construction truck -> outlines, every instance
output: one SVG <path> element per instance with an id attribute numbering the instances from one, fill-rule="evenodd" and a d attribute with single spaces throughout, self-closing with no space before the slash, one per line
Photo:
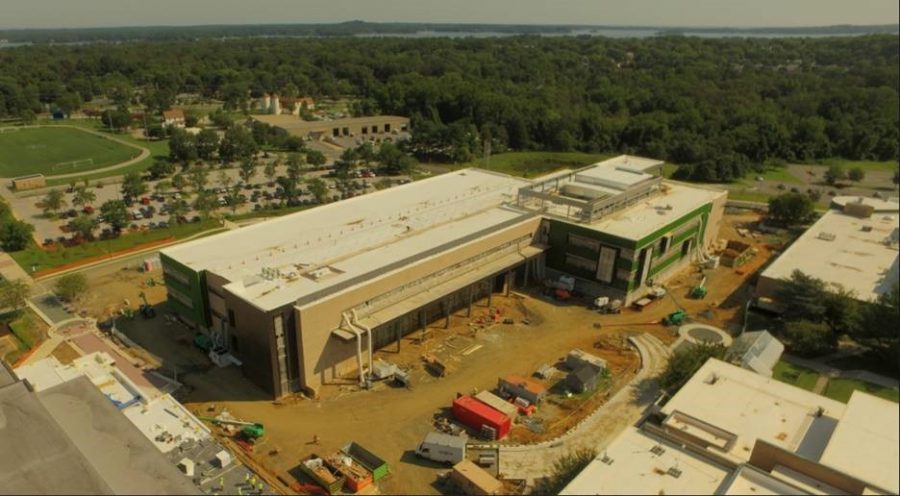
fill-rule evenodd
<path id="1" fill-rule="evenodd" d="M 684 322 L 687 317 L 687 313 L 683 310 L 678 310 L 667 315 L 663 320 L 662 323 L 667 326 L 680 325 Z"/>

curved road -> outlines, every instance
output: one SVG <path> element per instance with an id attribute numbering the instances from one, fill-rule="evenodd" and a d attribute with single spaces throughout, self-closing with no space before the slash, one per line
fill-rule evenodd
<path id="1" fill-rule="evenodd" d="M 670 350 L 654 336 L 645 333 L 629 339 L 639 351 L 642 362 L 642 368 L 629 384 L 622 388 L 608 401 L 574 428 L 555 440 L 529 445 L 501 447 L 499 457 L 499 472 L 506 478 L 527 480 L 530 487 L 536 480 L 549 474 L 555 461 L 565 454 L 581 448 L 593 448 L 598 450 L 607 445 L 628 426 L 636 423 L 648 407 L 657 399 L 659 391 L 656 379 L 666 366 Z"/>

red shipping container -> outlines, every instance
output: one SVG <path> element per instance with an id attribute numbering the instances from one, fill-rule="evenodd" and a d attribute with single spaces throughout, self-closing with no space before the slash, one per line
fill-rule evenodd
<path id="1" fill-rule="evenodd" d="M 459 396 L 453 403 L 452 411 L 455 418 L 467 426 L 480 432 L 485 425 L 492 428 L 496 431 L 496 439 L 499 440 L 505 437 L 509 432 L 511 425 L 511 421 L 509 417 L 501 412 L 469 396 Z"/>

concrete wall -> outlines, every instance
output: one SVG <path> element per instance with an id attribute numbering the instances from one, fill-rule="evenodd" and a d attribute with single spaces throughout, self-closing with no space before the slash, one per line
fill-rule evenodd
<path id="1" fill-rule="evenodd" d="M 338 381 L 340 377 L 356 370 L 356 345 L 354 341 L 346 342 L 331 336 L 331 331 L 340 327 L 342 313 L 375 297 L 416 280 L 424 278 L 446 267 L 465 261 L 495 247 L 525 236 L 532 237 L 537 229 L 540 219 L 535 217 L 478 240 L 357 286 L 335 295 L 304 306 L 297 311 L 299 321 L 297 352 L 302 359 L 301 386 L 310 391 L 316 391 L 320 385 Z"/>

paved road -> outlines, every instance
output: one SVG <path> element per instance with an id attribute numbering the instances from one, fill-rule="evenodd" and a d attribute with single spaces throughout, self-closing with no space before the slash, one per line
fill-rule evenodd
<path id="1" fill-rule="evenodd" d="M 529 485 L 533 487 L 535 479 L 548 476 L 554 462 L 563 455 L 580 448 L 593 448 L 599 450 L 610 442 L 628 426 L 637 423 L 647 408 L 657 399 L 659 390 L 656 378 L 665 367 L 670 351 L 656 338 L 648 334 L 642 334 L 632 339 L 640 353 L 642 360 L 642 368 L 629 384 L 624 387 L 594 413 L 573 429 L 557 439 L 533 445 L 506 447 L 500 449 L 500 472 L 506 478 L 527 480 Z"/>

